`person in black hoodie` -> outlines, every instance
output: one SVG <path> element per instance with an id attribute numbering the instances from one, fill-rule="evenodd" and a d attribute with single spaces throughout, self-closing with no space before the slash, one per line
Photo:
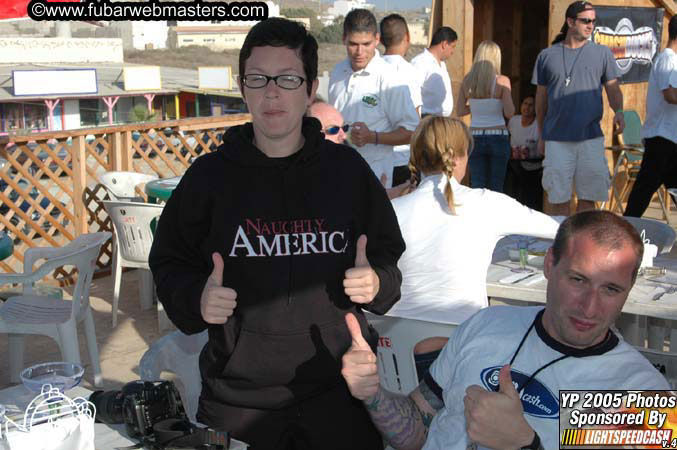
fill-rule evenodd
<path id="1" fill-rule="evenodd" d="M 361 403 L 351 396 L 341 375 L 341 358 L 352 342 L 343 317 L 354 312 L 374 351 L 377 337 L 368 326 L 361 309 L 383 314 L 399 299 L 401 276 L 396 264 L 405 247 L 394 211 L 380 182 L 355 150 L 324 139 L 319 120 L 303 116 L 317 89 L 317 43 L 301 24 L 273 17 L 256 24 L 247 35 L 239 57 L 240 88 L 253 122 L 227 129 L 218 151 L 199 157 L 189 168 L 166 205 L 159 222 L 149 260 L 160 299 L 170 319 L 182 332 L 190 334 L 208 330 L 209 340 L 200 356 L 202 388 L 197 419 L 248 443 L 252 450 L 285 449 L 381 449 L 382 440 Z"/>

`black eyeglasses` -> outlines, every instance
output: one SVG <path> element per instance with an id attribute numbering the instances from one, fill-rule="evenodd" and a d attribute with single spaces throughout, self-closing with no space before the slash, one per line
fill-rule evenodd
<path id="1" fill-rule="evenodd" d="M 587 24 L 591 24 L 595 25 L 597 21 L 596 19 L 582 18 L 576 18 L 576 20 L 578 20 L 587 25 Z"/>
<path id="2" fill-rule="evenodd" d="M 324 132 L 328 135 L 334 135 L 338 134 L 341 129 L 346 133 L 349 131 L 350 125 L 351 124 L 344 124 L 343 126 L 333 125 L 335 126 L 327 127 Z"/>
<path id="3" fill-rule="evenodd" d="M 296 75 L 288 74 L 284 74 L 273 77 L 261 74 L 250 74 L 242 76 L 243 84 L 247 87 L 253 89 L 258 89 L 266 87 L 271 80 L 274 81 L 277 86 L 283 89 L 290 90 L 294 90 L 300 87 L 305 80 L 304 78 Z"/>

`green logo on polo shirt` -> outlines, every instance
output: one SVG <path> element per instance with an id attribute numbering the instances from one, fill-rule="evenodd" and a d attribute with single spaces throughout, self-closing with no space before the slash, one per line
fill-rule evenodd
<path id="1" fill-rule="evenodd" d="M 362 97 L 362 102 L 367 106 L 371 108 L 376 107 L 378 104 L 378 99 L 376 96 L 370 95 L 366 95 Z"/>

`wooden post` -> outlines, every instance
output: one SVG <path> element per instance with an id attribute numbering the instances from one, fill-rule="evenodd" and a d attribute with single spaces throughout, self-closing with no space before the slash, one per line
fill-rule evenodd
<path id="1" fill-rule="evenodd" d="M 73 138 L 73 162 L 72 166 L 74 191 L 74 196 L 73 200 L 75 216 L 75 221 L 74 225 L 77 236 L 88 232 L 88 212 L 84 203 L 85 190 L 87 186 L 86 156 L 85 147 L 85 136 L 81 135 Z"/>
<path id="2" fill-rule="evenodd" d="M 120 166 L 119 170 L 126 171 L 131 171 L 133 166 L 132 163 L 132 146 L 133 140 L 131 131 L 124 131 L 121 133 L 122 139 L 121 138 L 122 144 L 119 150 Z"/>
<path id="3" fill-rule="evenodd" d="M 124 170 L 122 169 L 123 163 L 122 165 L 123 142 L 122 133 L 118 131 L 110 134 L 108 138 L 109 150 L 109 158 L 108 162 L 109 164 L 110 170 L 117 171 Z"/>

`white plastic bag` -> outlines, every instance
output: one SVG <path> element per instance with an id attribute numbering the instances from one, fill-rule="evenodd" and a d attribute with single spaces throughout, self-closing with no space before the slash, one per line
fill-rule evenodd
<path id="1" fill-rule="evenodd" d="M 95 450 L 94 441 L 94 419 L 86 415 L 62 418 L 54 422 L 35 425 L 28 432 L 13 430 L 8 433 L 7 438 L 10 450 Z"/>

